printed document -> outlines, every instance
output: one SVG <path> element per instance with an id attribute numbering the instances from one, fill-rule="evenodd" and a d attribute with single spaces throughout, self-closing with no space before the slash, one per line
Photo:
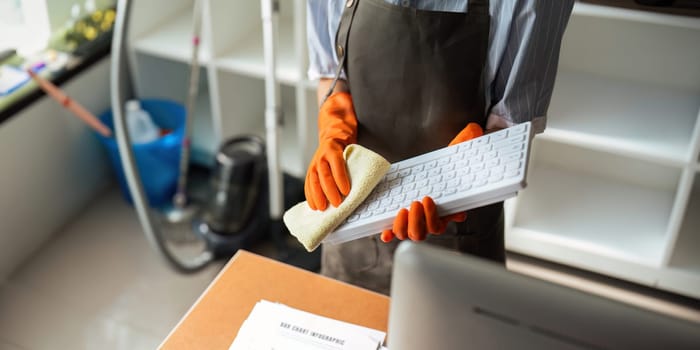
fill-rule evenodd
<path id="1" fill-rule="evenodd" d="M 351 350 L 376 350 L 380 349 L 386 335 L 384 332 L 328 318 L 295 309 L 282 304 L 261 300 L 255 306 L 246 320 L 241 327 L 236 338 L 228 350 Z"/>

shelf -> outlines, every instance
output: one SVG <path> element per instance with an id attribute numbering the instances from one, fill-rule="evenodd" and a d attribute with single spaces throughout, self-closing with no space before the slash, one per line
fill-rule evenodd
<path id="1" fill-rule="evenodd" d="M 138 52 L 181 62 L 188 63 L 191 61 L 192 49 L 192 16 L 191 11 L 182 11 L 153 30 L 135 40 L 134 45 L 134 49 Z M 199 58 L 200 64 L 204 64 L 209 61 L 209 50 L 206 38 L 203 38 L 200 45 L 199 52 Z"/>
<path id="2" fill-rule="evenodd" d="M 694 188 L 690 196 L 688 204 L 686 208 L 684 218 L 669 265 L 675 268 L 691 272 L 700 276 L 700 244 L 700 174 L 696 174 L 695 179 Z"/>
<path id="3" fill-rule="evenodd" d="M 691 193 L 682 224 L 668 265 L 660 274 L 658 285 L 662 288 L 669 290 L 688 296 L 700 299 L 700 256 L 698 252 L 700 245 L 700 206 L 700 173 L 695 175 L 694 187 Z"/>
<path id="4" fill-rule="evenodd" d="M 218 89 L 226 94 L 221 97 L 222 137 L 226 139 L 246 134 L 253 134 L 266 139 L 265 126 L 265 120 L 264 85 L 262 80 L 245 75 L 233 74 L 222 74 L 218 80 Z M 305 174 L 306 170 L 301 160 L 301 151 L 297 136 L 297 121 L 293 102 L 295 97 L 296 89 L 289 86 L 282 86 L 280 92 L 284 114 L 284 125 L 280 133 L 280 156 L 281 166 L 284 171 L 294 176 L 301 177 Z"/>
<path id="5" fill-rule="evenodd" d="M 252 32 L 230 49 L 223 55 L 215 60 L 216 67 L 235 73 L 263 79 L 265 78 L 265 68 L 262 38 L 263 36 L 261 27 L 256 27 Z M 294 35 L 293 20 L 283 17 L 279 19 L 279 28 L 277 66 L 278 79 L 280 83 L 293 85 L 300 81 L 303 77 L 305 84 L 311 84 L 306 78 L 305 72 L 300 72 L 299 68 L 298 59 L 294 46 Z"/>
<path id="6" fill-rule="evenodd" d="M 549 111 L 548 126 L 542 137 L 555 141 L 651 160 L 683 164 L 688 161 L 692 134 L 696 122 L 700 101 L 697 94 L 688 91 L 659 86 L 646 86 L 642 84 L 607 78 L 591 74 L 568 71 L 559 71 Z"/>
<path id="7" fill-rule="evenodd" d="M 680 170 L 651 165 L 640 161 L 601 153 L 585 156 L 589 151 L 582 151 L 571 146 L 562 146 L 536 139 L 528 176 L 528 187 L 517 197 L 517 211 L 512 221 L 513 228 L 542 244 L 559 247 L 569 247 L 575 251 L 584 252 L 590 256 L 606 257 L 614 260 L 649 266 L 657 266 L 661 262 L 667 239 L 666 235 L 669 217 L 675 195 L 675 187 L 680 175 Z M 571 259 L 571 255 L 563 254 L 555 259 L 586 268 L 590 261 Z"/>
<path id="8" fill-rule="evenodd" d="M 301 162 L 301 151 L 298 142 L 296 142 L 297 130 L 296 116 L 292 113 L 289 113 L 284 116 L 285 122 L 280 133 L 281 138 L 279 147 L 280 165 L 283 171 L 298 178 L 304 178 L 307 170 Z M 266 134 L 264 124 L 252 131 L 252 133 L 266 140 Z"/>

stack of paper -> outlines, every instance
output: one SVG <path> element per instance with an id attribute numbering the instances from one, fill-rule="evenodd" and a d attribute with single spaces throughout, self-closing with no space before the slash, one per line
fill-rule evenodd
<path id="1" fill-rule="evenodd" d="M 386 335 L 384 332 L 320 316 L 299 310 L 277 303 L 262 300 L 255 305 L 251 313 L 241 327 L 236 338 L 228 350 L 314 350 L 318 349 L 329 350 L 376 350 L 380 349 Z"/>

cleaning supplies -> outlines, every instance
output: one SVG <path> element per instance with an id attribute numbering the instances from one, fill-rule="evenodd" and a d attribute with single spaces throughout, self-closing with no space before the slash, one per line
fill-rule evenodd
<path id="1" fill-rule="evenodd" d="M 287 211 L 283 217 L 284 222 L 289 230 L 305 247 L 309 251 L 316 249 L 323 239 L 342 223 L 367 197 L 388 171 L 391 165 L 388 161 L 378 154 L 357 144 L 351 144 L 345 148 L 343 153 L 350 179 L 351 188 L 349 194 L 338 207 L 328 206 L 324 211 L 312 210 L 307 201 L 299 203 Z"/>
<path id="2" fill-rule="evenodd" d="M 127 126 L 129 134 L 131 138 L 132 144 L 138 144 L 147 143 L 157 140 L 160 134 L 160 130 L 154 123 L 150 115 L 142 109 L 139 100 L 130 100 L 126 103 L 127 117 Z"/>

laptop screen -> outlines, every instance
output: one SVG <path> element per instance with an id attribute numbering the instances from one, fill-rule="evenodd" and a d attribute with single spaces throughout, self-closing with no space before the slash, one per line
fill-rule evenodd
<path id="1" fill-rule="evenodd" d="M 414 350 L 437 349 L 700 349 L 700 324 L 676 318 L 509 271 L 502 266 L 480 259 L 426 245 L 407 242 L 401 245 L 396 252 L 392 285 L 388 343 L 389 349 Z"/>

